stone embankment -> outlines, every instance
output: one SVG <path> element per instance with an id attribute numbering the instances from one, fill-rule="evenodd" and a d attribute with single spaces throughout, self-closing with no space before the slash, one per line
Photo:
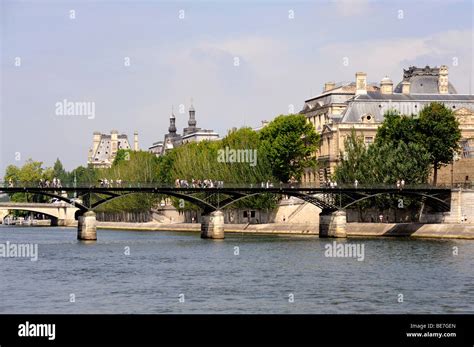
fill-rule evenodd
<path id="1" fill-rule="evenodd" d="M 400 237 L 441 238 L 474 239 L 474 224 L 434 224 L 412 223 L 347 223 L 347 237 Z M 269 224 L 225 224 L 225 233 L 277 234 L 310 235 L 318 235 L 319 231 L 318 225 L 307 223 L 308 224 L 276 223 Z M 126 223 L 98 222 L 97 229 L 157 231 L 168 231 L 201 232 L 201 225 L 197 223 L 179 223 L 167 224 L 150 222 L 148 223 Z"/>

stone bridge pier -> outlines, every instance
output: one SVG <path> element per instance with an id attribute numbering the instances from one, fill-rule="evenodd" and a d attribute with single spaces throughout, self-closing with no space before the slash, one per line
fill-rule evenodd
<path id="1" fill-rule="evenodd" d="M 220 239 L 224 239 L 224 215 L 222 211 L 218 210 L 202 216 L 201 229 L 201 238 Z"/>
<path id="2" fill-rule="evenodd" d="M 83 215 L 78 217 L 78 229 L 77 240 L 97 240 L 97 235 L 96 228 L 97 230 L 96 214 L 92 211 L 86 211 Z"/>
<path id="3" fill-rule="evenodd" d="M 347 219 L 345 211 L 338 210 L 334 212 L 330 211 L 322 211 L 319 216 L 319 237 L 330 237 L 343 238 L 347 237 L 346 228 Z"/>

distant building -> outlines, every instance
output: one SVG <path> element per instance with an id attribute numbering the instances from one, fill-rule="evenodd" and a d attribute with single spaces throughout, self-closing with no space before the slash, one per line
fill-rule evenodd
<path id="1" fill-rule="evenodd" d="M 88 165 L 95 168 L 106 168 L 111 167 L 119 149 L 132 149 L 126 134 L 119 134 L 117 130 L 112 130 L 110 134 L 103 134 L 99 132 L 94 132 L 93 137 L 93 146 L 89 149 L 88 160 Z M 134 143 L 133 150 L 138 151 L 138 133 L 134 132 Z"/>
<path id="2" fill-rule="evenodd" d="M 198 128 L 193 105 L 190 105 L 189 112 L 188 127 L 184 128 L 182 135 L 177 132 L 176 123 L 176 118 L 173 112 L 170 117 L 170 124 L 168 129 L 168 133 L 164 135 L 164 140 L 155 142 L 149 148 L 149 152 L 153 153 L 158 156 L 165 154 L 166 152 L 183 144 L 193 142 L 198 142 L 206 140 L 215 140 L 219 139 L 219 134 L 211 130 Z"/>
<path id="3" fill-rule="evenodd" d="M 257 127 L 252 128 L 253 131 L 257 131 L 257 132 L 261 130 L 269 124 L 270 122 L 266 120 L 262 120 L 264 121 L 261 121 L 261 125 Z"/>
<path id="4" fill-rule="evenodd" d="M 423 68 L 411 67 L 403 72 L 403 79 L 394 89 L 392 79 L 386 77 L 381 80 L 380 85 L 367 83 L 367 73 L 359 72 L 355 74 L 355 82 L 337 84 L 333 82 L 326 83 L 322 94 L 305 101 L 304 107 L 300 113 L 305 115 L 308 121 L 321 136 L 321 145 L 316 155 L 318 162 L 318 169 L 306 169 L 301 180 L 305 182 L 324 182 L 331 178 L 344 150 L 344 142 L 353 129 L 364 138 L 364 142 L 368 145 L 374 142 L 377 130 L 384 119 L 385 112 L 391 109 L 397 110 L 402 114 L 417 115 L 422 108 L 432 102 L 439 102 L 452 109 L 460 124 L 462 139 L 460 144 L 462 148 L 461 158 L 474 158 L 474 95 L 460 95 L 448 80 L 448 67 L 444 65 L 438 68 L 431 68 L 427 66 Z"/>

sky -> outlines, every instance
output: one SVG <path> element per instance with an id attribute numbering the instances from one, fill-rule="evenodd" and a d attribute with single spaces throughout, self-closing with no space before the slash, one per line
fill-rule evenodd
<path id="1" fill-rule="evenodd" d="M 9 165 L 21 165 L 29 158 L 44 162 L 44 166 L 51 166 L 58 157 L 69 171 L 86 162 L 94 131 L 109 133 L 114 129 L 129 136 L 129 141 L 133 141 L 133 132 L 138 130 L 140 149 L 147 149 L 152 143 L 162 139 L 168 128 L 170 115 L 173 107 L 179 132 L 187 125 L 188 109 L 192 101 L 195 108 L 198 127 L 216 130 L 222 137 L 231 127 L 256 126 L 281 114 L 296 113 L 302 109 L 305 100 L 320 93 L 326 81 L 353 81 L 357 71 L 367 72 L 368 82 L 378 82 L 387 75 L 396 83 L 402 80 L 403 69 L 413 65 L 422 67 L 448 65 L 449 80 L 460 94 L 474 94 L 474 24 L 474 2 L 450 0 L 408 1 L 270 1 L 130 1 L 18 1 L 0 0 L 0 174 Z M 96 108 L 94 114 L 70 114 L 58 112 L 57 105 L 65 100 L 72 102 L 88 102 Z"/>

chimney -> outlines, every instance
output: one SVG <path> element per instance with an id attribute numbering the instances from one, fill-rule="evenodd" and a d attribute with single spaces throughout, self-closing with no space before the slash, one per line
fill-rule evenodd
<path id="1" fill-rule="evenodd" d="M 91 161 L 93 160 L 93 156 L 96 152 L 100 144 L 101 138 L 101 133 L 97 131 L 96 130 L 93 134 L 93 145 L 91 149 L 89 151 L 89 160 Z"/>
<path id="2" fill-rule="evenodd" d="M 442 94 L 447 94 L 449 93 L 448 88 L 448 67 L 445 65 L 441 65 L 439 69 L 438 83 L 439 93 Z"/>
<path id="3" fill-rule="evenodd" d="M 381 93 L 384 94 L 393 94 L 393 83 L 391 79 L 386 76 L 382 79 L 380 84 L 381 86 Z"/>
<path id="4" fill-rule="evenodd" d="M 335 88 L 335 82 L 326 82 L 324 85 L 324 92 L 328 91 Z"/>
<path id="5" fill-rule="evenodd" d="M 93 152 L 95 153 L 100 143 L 101 139 L 101 133 L 97 131 L 96 130 L 93 134 Z"/>
<path id="6" fill-rule="evenodd" d="M 410 82 L 408 81 L 402 81 L 402 94 L 409 95 L 410 93 Z"/>
<path id="7" fill-rule="evenodd" d="M 367 94 L 367 74 L 363 72 L 357 72 L 356 75 L 356 95 Z"/>
<path id="8" fill-rule="evenodd" d="M 134 151 L 139 151 L 138 140 L 138 133 L 136 130 L 134 133 Z"/>
<path id="9" fill-rule="evenodd" d="M 116 130 L 112 130 L 111 133 L 111 145 L 110 152 L 111 156 L 112 156 L 116 155 L 118 148 L 118 131 Z"/>

